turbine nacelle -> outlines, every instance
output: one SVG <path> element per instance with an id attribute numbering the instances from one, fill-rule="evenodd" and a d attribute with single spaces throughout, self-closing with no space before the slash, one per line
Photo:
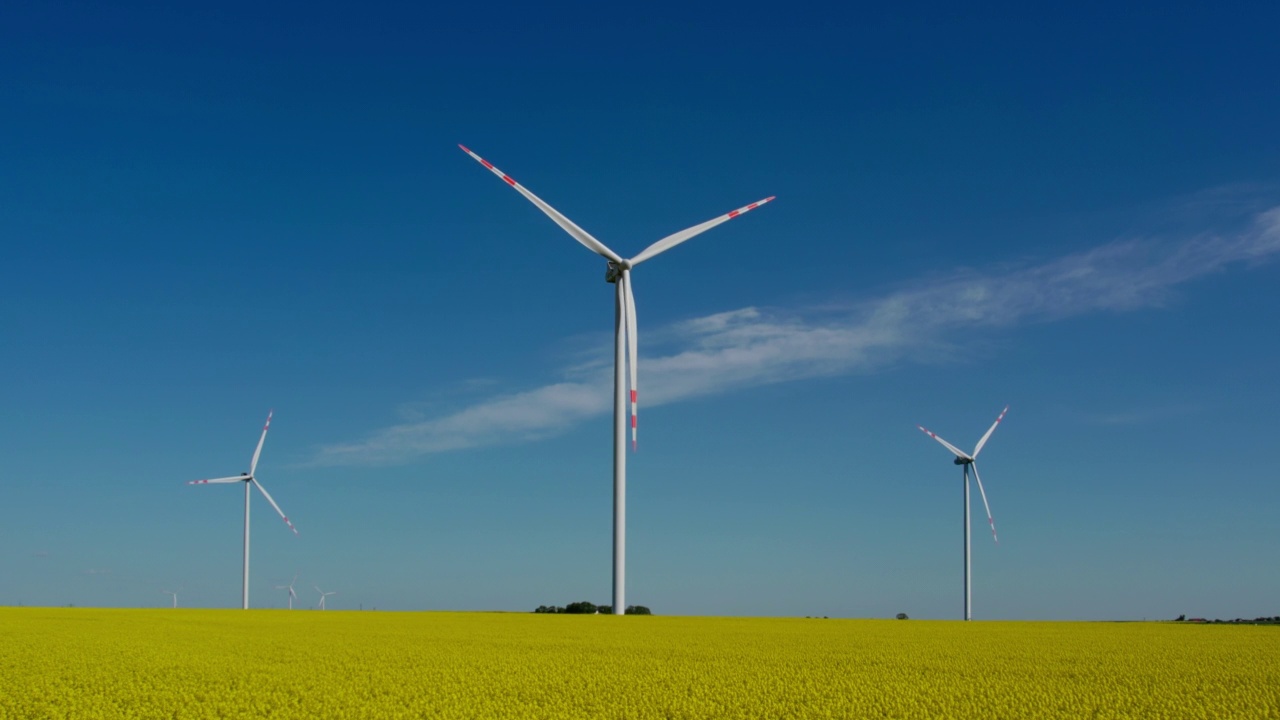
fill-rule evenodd
<path id="1" fill-rule="evenodd" d="M 971 458 L 966 458 L 957 456 L 954 460 L 954 464 L 959 465 L 970 465 L 975 461 Z"/>
<path id="2" fill-rule="evenodd" d="M 632 268 L 630 261 L 624 260 L 617 262 L 610 260 L 607 264 L 605 279 L 607 283 L 614 284 L 622 277 L 622 273 L 626 270 L 630 270 Z"/>

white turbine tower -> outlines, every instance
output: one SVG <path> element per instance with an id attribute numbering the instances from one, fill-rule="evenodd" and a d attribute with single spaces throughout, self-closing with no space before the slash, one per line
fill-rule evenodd
<path id="1" fill-rule="evenodd" d="M 319 606 L 319 610 L 326 610 L 326 603 L 325 601 L 328 596 L 337 594 L 337 591 L 332 591 L 326 592 L 321 590 L 317 586 L 313 586 L 320 595 Z"/>
<path id="2" fill-rule="evenodd" d="M 276 590 L 284 589 L 288 589 L 288 609 L 292 611 L 292 605 L 294 600 L 297 597 L 294 586 L 298 577 L 299 573 L 295 573 L 295 575 L 288 585 L 275 586 Z"/>
<path id="3" fill-rule="evenodd" d="M 233 483 L 244 483 L 244 532 L 243 557 L 242 609 L 249 609 L 249 568 L 250 546 L 250 487 L 255 485 L 296 536 L 298 531 L 270 495 L 256 478 L 255 473 L 273 412 L 271 410 L 264 425 L 259 442 L 252 457 L 250 471 L 239 476 L 189 481 L 189 485 Z"/>
<path id="4" fill-rule="evenodd" d="M 963 467 L 964 523 L 964 618 L 967 622 L 972 619 L 971 608 L 971 569 L 970 546 L 970 509 L 969 470 L 971 466 L 974 478 L 977 482 L 987 515 L 994 541 L 998 544 L 995 526 L 976 465 L 976 458 L 1009 409 L 1006 405 L 993 424 L 980 439 L 971 455 L 962 451 L 922 426 L 918 426 L 920 430 L 937 441 L 955 455 L 954 463 Z"/>
<path id="5" fill-rule="evenodd" d="M 627 387 L 629 383 L 633 450 L 636 442 L 637 380 L 637 334 L 636 313 L 631 277 L 633 267 L 666 251 L 699 234 L 773 200 L 772 196 L 668 236 L 654 243 L 631 259 L 624 259 L 500 170 L 464 146 L 458 145 L 462 150 L 491 171 L 530 201 L 581 244 L 607 260 L 606 282 L 615 284 L 615 342 L 613 447 L 614 452 L 613 473 L 614 484 L 613 525 L 613 580 L 612 611 L 619 616 L 625 612 L 625 480 L 626 474 L 625 451 Z"/>
<path id="6" fill-rule="evenodd" d="M 177 600 L 178 594 L 182 589 L 181 587 L 176 591 L 162 591 L 162 594 L 167 594 L 172 596 L 172 608 L 177 609 Z"/>

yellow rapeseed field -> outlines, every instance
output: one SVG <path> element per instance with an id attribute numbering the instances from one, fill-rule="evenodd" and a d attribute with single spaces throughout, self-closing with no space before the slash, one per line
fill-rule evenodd
<path id="1" fill-rule="evenodd" d="M 0 609 L 0 717 L 7 718 L 498 718 L 1156 718 L 1280 718 L 1280 627 L 1204 626 L 1168 623 L 1043 623 L 578 616 L 489 613 L 428 613 L 200 610 L 128 610 L 5 608 Z"/>

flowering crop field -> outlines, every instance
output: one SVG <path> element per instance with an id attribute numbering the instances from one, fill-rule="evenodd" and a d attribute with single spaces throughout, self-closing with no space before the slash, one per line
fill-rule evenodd
<path id="1" fill-rule="evenodd" d="M 532 614 L 0 608 L 0 718 L 812 718 L 1280 718 L 1280 627 L 1195 625 L 1166 623 L 1068 623 L 577 616 Z"/>

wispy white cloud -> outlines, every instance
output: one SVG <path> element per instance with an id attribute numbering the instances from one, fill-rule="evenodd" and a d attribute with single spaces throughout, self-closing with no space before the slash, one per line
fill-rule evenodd
<path id="1" fill-rule="evenodd" d="M 660 352 L 642 356 L 641 401 L 649 407 L 751 386 L 877 369 L 895 361 L 925 356 L 924 351 L 953 340 L 959 330 L 1051 321 L 1092 312 L 1121 312 L 1164 304 L 1176 286 L 1234 264 L 1263 262 L 1280 252 L 1280 206 L 1258 214 L 1247 229 L 1230 234 L 1205 234 L 1175 243 L 1131 238 L 1045 262 L 984 272 L 969 269 L 940 280 L 916 282 L 888 294 L 839 309 L 784 311 L 750 307 L 687 320 L 646 334 Z M 420 417 L 377 431 L 360 441 L 320 447 L 311 465 L 369 465 L 399 463 L 430 453 L 495 444 L 527 441 L 559 433 L 581 420 L 608 412 L 611 407 L 611 357 L 567 368 L 561 381 L 523 392 L 493 396 L 456 411 L 435 417 Z"/>

